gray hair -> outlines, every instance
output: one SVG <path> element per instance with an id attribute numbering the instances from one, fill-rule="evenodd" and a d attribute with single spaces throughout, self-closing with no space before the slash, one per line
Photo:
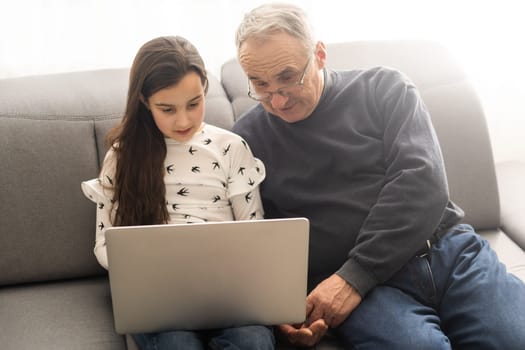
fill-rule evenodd
<path id="1" fill-rule="evenodd" d="M 242 44 L 249 39 L 265 40 L 275 33 L 284 32 L 300 40 L 306 51 L 313 51 L 315 47 L 313 33 L 313 29 L 305 11 L 299 7 L 291 4 L 281 3 L 268 3 L 260 6 L 246 13 L 242 21 L 237 30 L 235 40 L 238 53 Z"/>

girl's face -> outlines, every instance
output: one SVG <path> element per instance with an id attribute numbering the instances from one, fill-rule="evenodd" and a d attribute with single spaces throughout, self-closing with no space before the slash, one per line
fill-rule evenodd
<path id="1" fill-rule="evenodd" d="M 201 78 L 198 73 L 191 71 L 183 77 L 181 81 L 175 85 L 160 90 L 149 97 L 146 103 L 152 114 L 155 123 L 164 136 L 180 142 L 184 142 L 190 140 L 194 134 L 200 130 L 204 119 L 205 105 L 204 89 L 201 82 Z"/>

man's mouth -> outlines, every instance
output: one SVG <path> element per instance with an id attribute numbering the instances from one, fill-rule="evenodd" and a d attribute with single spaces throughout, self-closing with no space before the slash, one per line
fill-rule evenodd
<path id="1" fill-rule="evenodd" d="M 296 104 L 295 103 L 291 103 L 290 105 L 285 106 L 281 108 L 279 108 L 279 111 L 282 112 L 286 113 L 287 112 L 294 108 Z"/>

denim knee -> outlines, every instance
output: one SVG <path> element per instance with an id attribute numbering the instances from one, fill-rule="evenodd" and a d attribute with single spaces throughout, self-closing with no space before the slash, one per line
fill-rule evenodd
<path id="1" fill-rule="evenodd" d="M 224 329 L 218 332 L 218 334 L 211 339 L 209 343 L 210 348 L 215 350 L 224 349 L 243 349 L 266 350 L 274 350 L 275 342 L 273 331 L 270 327 L 262 326 L 243 326 L 241 327 L 237 327 Z"/>
<path id="2" fill-rule="evenodd" d="M 204 346 L 201 341 L 201 338 L 198 332 L 186 331 L 166 331 L 166 332 L 143 334 L 135 334 L 132 336 L 140 350 L 178 350 L 176 349 L 185 350 L 203 350 Z"/>

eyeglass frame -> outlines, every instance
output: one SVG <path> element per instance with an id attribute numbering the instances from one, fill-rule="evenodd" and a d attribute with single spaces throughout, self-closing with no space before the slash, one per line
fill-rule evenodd
<path id="1" fill-rule="evenodd" d="M 272 92 L 268 91 L 263 93 L 267 96 L 264 98 L 257 98 L 253 95 L 258 93 L 252 91 L 251 85 L 252 85 L 250 80 L 248 80 L 248 90 L 247 95 L 252 99 L 259 102 L 266 102 L 270 101 L 275 93 L 283 97 L 288 97 L 289 95 L 285 95 L 282 90 L 297 87 L 303 87 L 305 78 L 309 67 L 313 57 L 315 56 L 313 52 L 309 57 L 305 67 L 301 75 L 301 78 L 295 83 L 290 84 L 282 87 Z"/>

